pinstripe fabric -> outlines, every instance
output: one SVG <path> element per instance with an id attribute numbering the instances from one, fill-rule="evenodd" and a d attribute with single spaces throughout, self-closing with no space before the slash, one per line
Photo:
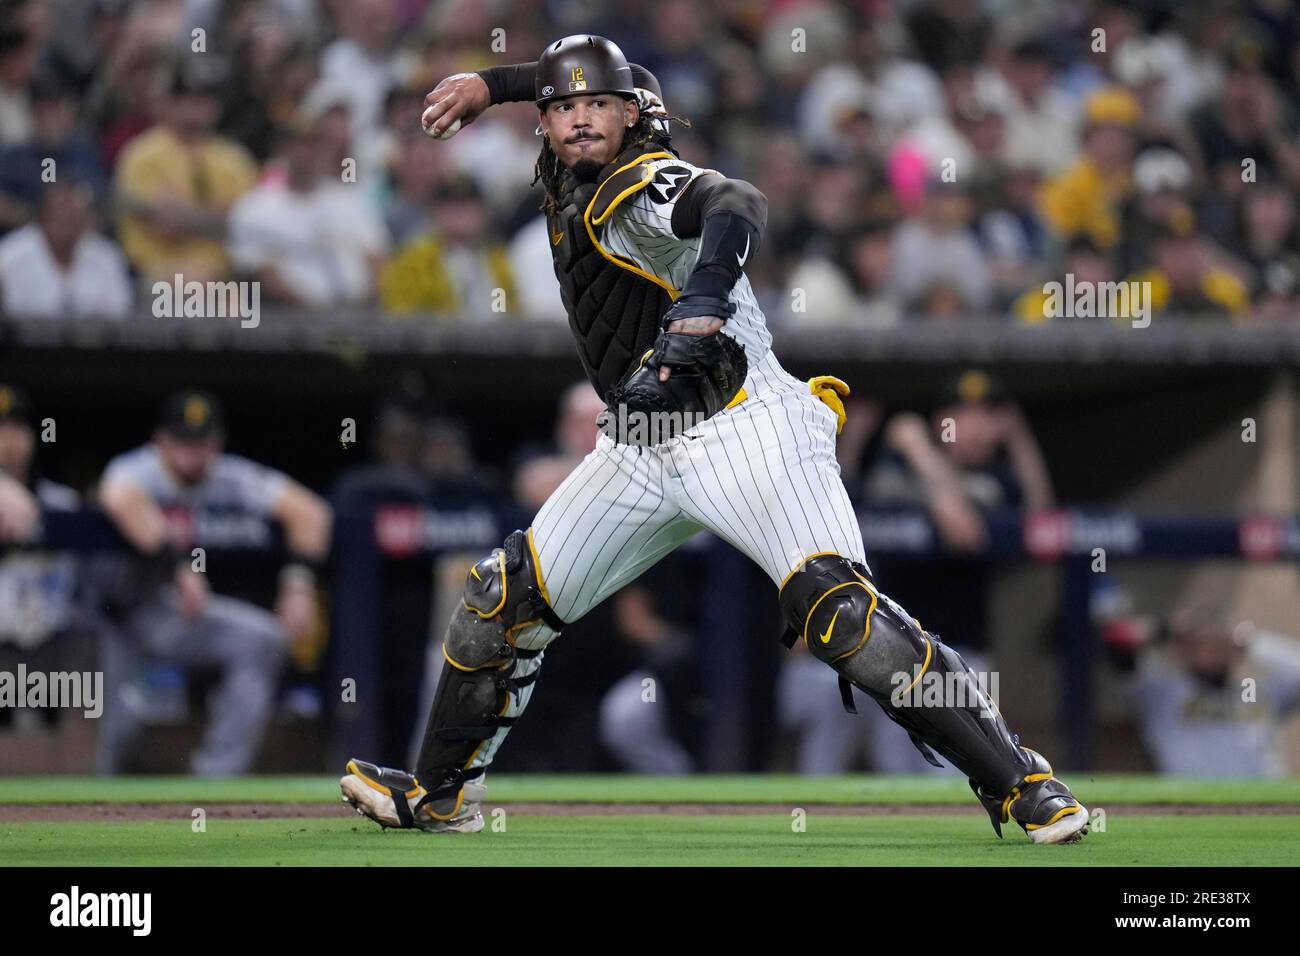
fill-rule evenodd
<path id="1" fill-rule="evenodd" d="M 568 623 L 578 619 L 702 529 L 709 529 L 751 558 L 778 584 L 808 555 L 831 550 L 865 562 L 860 531 L 835 460 L 835 414 L 808 391 L 807 383 L 792 378 L 772 362 L 758 368 L 776 383 L 669 442 L 652 448 L 618 445 L 601 435 L 597 447 L 563 482 L 534 518 L 533 533 L 541 574 L 556 613 Z M 540 621 L 514 636 L 517 647 L 545 649 L 557 634 Z M 475 757 L 472 767 L 488 766 L 509 731 L 502 727 Z M 511 695 L 505 716 L 519 717 L 535 689 L 535 683 Z M 539 669 L 544 655 L 520 663 L 519 675 Z"/>
<path id="2" fill-rule="evenodd" d="M 540 574 L 555 612 L 568 623 L 576 620 L 700 530 L 700 526 L 686 516 L 666 488 L 663 463 L 651 450 L 619 445 L 602 435 L 595 450 L 572 472 L 542 507 L 532 524 Z M 516 647 L 542 650 L 558 635 L 541 621 L 519 631 L 514 638 Z M 474 756 L 469 767 L 488 767 L 510 730 L 502 726 Z M 524 712 L 536 686 L 535 682 L 510 695 L 503 715 L 516 719 Z M 533 659 L 521 659 L 516 666 L 516 677 L 531 674 L 540 669 L 545 651 Z"/>
<path id="3" fill-rule="evenodd" d="M 659 179 L 628 197 L 599 229 L 598 236 L 607 250 L 631 260 L 675 289 L 681 289 L 698 261 L 700 238 L 680 239 L 671 232 L 672 211 L 685 188 L 666 196 L 665 179 L 673 185 L 713 173 L 679 159 L 658 159 L 645 163 Z M 744 345 L 750 362 L 757 363 L 770 353 L 771 337 L 747 276 L 742 274 L 729 297 L 736 306 L 736 311 L 726 324 L 726 331 Z"/>
<path id="4" fill-rule="evenodd" d="M 531 526 L 540 573 L 554 611 L 566 622 L 574 622 L 703 528 L 711 531 L 753 559 L 777 585 L 811 553 L 836 552 L 865 563 L 862 537 L 835 458 L 836 415 L 800 381 L 784 370 L 771 351 L 771 337 L 747 278 L 743 274 L 730 295 L 737 308 L 725 329 L 745 346 L 749 367 L 745 385 L 748 398 L 666 443 L 652 447 L 618 445 L 602 434 L 595 448 L 543 505 Z M 671 234 L 671 208 L 682 192 L 671 187 L 707 172 L 678 160 L 660 160 L 649 164 L 666 176 L 626 199 L 598 232 L 605 250 L 633 261 L 677 290 L 682 287 L 698 259 L 699 239 L 682 240 Z M 540 621 L 514 635 L 517 647 L 541 650 L 557 635 Z M 508 732 L 504 727 L 480 750 L 472 766 L 488 765 Z M 505 714 L 517 718 L 529 702 L 535 683 L 511 695 Z M 520 663 L 520 673 L 531 673 L 541 666 L 542 656 Z"/>
<path id="5" fill-rule="evenodd" d="M 562 484 L 539 512 L 532 528 L 542 572 L 554 609 L 566 621 L 576 620 L 703 527 L 713 532 L 753 559 L 778 584 L 808 554 L 831 551 L 865 561 L 861 535 L 835 460 L 835 415 L 800 382 L 783 373 L 785 381 L 761 391 L 667 443 L 649 448 L 617 445 L 602 435 L 597 447 Z"/>
<path id="6" fill-rule="evenodd" d="M 553 608 L 564 621 L 574 621 L 701 529 L 684 513 L 664 481 L 664 462 L 654 449 L 618 445 L 602 434 L 596 447 L 541 508 L 532 526 L 540 565 Z"/>
<path id="7" fill-rule="evenodd" d="M 806 382 L 789 387 L 774 387 L 709 420 L 667 446 L 680 481 L 679 494 L 684 512 L 727 538 L 755 561 L 777 585 L 809 554 L 831 551 L 865 562 L 860 529 L 841 480 L 835 454 L 835 413 L 809 392 Z M 738 523 L 745 525 L 742 534 L 724 533 Z"/>

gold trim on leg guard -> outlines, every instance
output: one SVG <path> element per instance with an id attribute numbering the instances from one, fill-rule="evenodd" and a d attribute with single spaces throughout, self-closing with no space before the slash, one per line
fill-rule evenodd
<path id="1" fill-rule="evenodd" d="M 544 637 L 557 635 L 565 623 L 550 609 L 530 530 L 513 532 L 500 547 L 476 563 L 466 577 L 461 605 L 453 613 L 441 650 L 446 662 L 426 725 L 416 770 L 429 795 L 423 806 L 438 806 L 435 818 L 459 812 L 452 807 L 458 790 L 484 771 L 499 740 L 520 715 L 539 673 Z M 534 646 L 517 647 L 515 637 L 521 628 L 544 624 L 526 643 Z"/>

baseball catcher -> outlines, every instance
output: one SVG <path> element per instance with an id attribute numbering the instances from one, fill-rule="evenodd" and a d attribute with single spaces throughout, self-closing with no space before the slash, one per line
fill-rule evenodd
<path id="1" fill-rule="evenodd" d="M 344 800 L 383 826 L 453 833 L 481 830 L 486 769 L 536 689 L 546 649 L 562 630 L 703 528 L 713 532 L 759 564 L 779 589 L 788 646 L 799 640 L 839 674 L 845 707 L 853 707 L 853 688 L 875 700 L 933 763 L 939 754 L 966 776 L 997 830 L 1013 820 L 1037 843 L 1073 842 L 1088 831 L 1088 813 L 1038 752 L 1022 747 L 961 657 L 875 586 L 835 456 L 847 385 L 828 375 L 801 382 L 781 367 L 744 268 L 762 248 L 767 200 L 753 185 L 683 161 L 671 144 L 670 123 L 657 82 L 605 38 L 577 34 L 549 44 L 537 62 L 448 77 L 428 97 L 423 123 L 432 135 L 450 135 L 495 103 L 532 99 L 537 104 L 542 145 L 534 180 L 542 185 L 554 266 L 581 364 L 608 408 L 596 447 L 544 504 L 529 529 L 517 531 L 470 569 L 441 647 L 445 662 L 414 773 L 352 759 L 341 782 Z M 942 695 L 915 693 L 921 685 L 946 688 Z"/>

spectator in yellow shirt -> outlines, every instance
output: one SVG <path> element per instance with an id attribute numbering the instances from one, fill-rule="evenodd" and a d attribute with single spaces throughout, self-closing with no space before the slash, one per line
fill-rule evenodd
<path id="1" fill-rule="evenodd" d="M 1061 255 L 1059 271 L 1048 280 L 1066 287 L 1067 283 L 1075 287 L 1090 285 L 1097 289 L 1105 289 L 1120 279 L 1114 256 L 1101 248 L 1087 235 L 1080 234 L 1070 238 Z M 1033 325 L 1045 323 L 1063 317 L 1054 313 L 1046 284 L 1031 286 L 1014 301 L 1011 311 L 1020 322 Z M 1126 302 L 1115 300 L 1121 307 L 1115 310 L 1115 314 L 1106 313 L 1095 317 L 1129 321 L 1134 317 Z"/>
<path id="2" fill-rule="evenodd" d="M 1120 208 L 1132 189 L 1131 168 L 1137 145 L 1136 127 L 1141 118 L 1141 108 L 1136 98 L 1125 89 L 1109 87 L 1093 93 L 1087 100 L 1085 110 L 1084 155 L 1073 165 L 1044 185 L 1041 198 L 1042 209 L 1049 225 L 1058 235 L 1069 236 L 1082 233 L 1103 249 L 1110 249 L 1119 239 Z"/>
<path id="3" fill-rule="evenodd" d="M 227 212 L 232 203 L 255 184 L 259 172 L 252 156 L 241 145 L 214 133 L 221 107 L 215 91 L 208 83 L 177 71 L 159 124 L 132 139 L 122 151 L 114 181 L 120 241 L 131 263 L 146 281 L 171 280 L 179 273 L 185 281 L 210 281 L 228 278 L 231 270 L 224 243 Z"/>
<path id="4" fill-rule="evenodd" d="M 1215 262 L 1214 247 L 1189 219 L 1172 223 L 1163 230 L 1153 246 L 1151 268 L 1134 276 L 1137 281 L 1150 283 L 1150 295 L 1153 311 L 1187 318 L 1240 319 L 1245 317 L 1250 307 L 1250 297 L 1246 284 L 1230 271 Z"/>
<path id="5" fill-rule="evenodd" d="M 448 317 L 489 317 L 495 312 L 516 316 L 522 314 L 514 293 L 514 282 L 506 250 L 490 231 L 489 213 L 477 185 L 470 177 L 458 174 L 443 181 L 435 190 L 431 228 L 402 246 L 384 266 L 380 278 L 380 297 L 385 310 L 395 313 L 436 313 Z"/>
<path id="6" fill-rule="evenodd" d="M 1086 236 L 1073 237 L 1064 255 L 1056 282 L 1066 290 L 1088 288 L 1094 295 L 1094 317 L 1125 322 L 1155 314 L 1181 318 L 1244 318 L 1250 307 L 1250 295 L 1245 282 L 1216 262 L 1213 246 L 1196 229 L 1190 213 L 1160 226 L 1153 240 L 1149 266 L 1120 278 L 1113 255 L 1101 249 Z M 1045 286 L 1028 288 L 1013 304 L 1013 312 L 1022 323 L 1039 324 L 1061 317 L 1053 312 L 1053 302 Z M 1111 296 L 1112 289 L 1119 289 L 1122 294 Z"/>

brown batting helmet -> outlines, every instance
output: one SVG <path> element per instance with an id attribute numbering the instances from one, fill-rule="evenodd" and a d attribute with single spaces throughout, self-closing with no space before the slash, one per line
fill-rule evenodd
<path id="1" fill-rule="evenodd" d="M 548 46 L 538 61 L 535 77 L 535 104 L 543 110 L 549 102 L 571 96 L 612 93 L 631 98 L 637 96 L 631 68 L 619 47 L 611 41 L 602 37 L 584 34 L 566 37 Z"/>

